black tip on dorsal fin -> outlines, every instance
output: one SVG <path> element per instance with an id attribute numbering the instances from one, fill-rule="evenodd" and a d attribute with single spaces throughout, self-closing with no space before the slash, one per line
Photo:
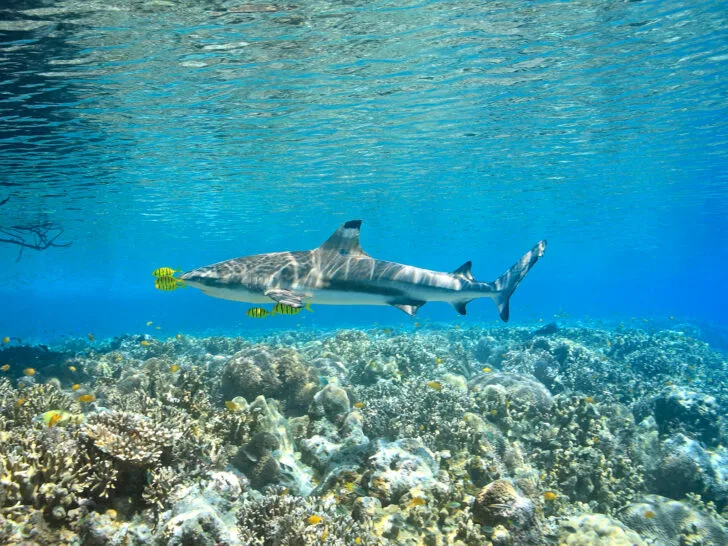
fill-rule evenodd
<path id="1" fill-rule="evenodd" d="M 471 272 L 472 262 L 468 261 L 462 265 L 451 273 L 452 275 L 457 276 L 463 277 L 468 280 L 474 280 Z"/>
<path id="2" fill-rule="evenodd" d="M 334 251 L 342 255 L 357 254 L 365 255 L 360 246 L 359 237 L 362 220 L 352 220 L 344 223 L 319 247 L 319 250 Z"/>

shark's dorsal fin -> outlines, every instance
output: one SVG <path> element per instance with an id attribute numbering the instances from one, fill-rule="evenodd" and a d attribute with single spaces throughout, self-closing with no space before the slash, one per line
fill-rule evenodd
<path id="1" fill-rule="evenodd" d="M 332 252 L 336 252 L 342 255 L 358 255 L 367 256 L 361 248 L 359 240 L 361 220 L 354 220 L 343 223 L 317 250 Z"/>
<path id="2" fill-rule="evenodd" d="M 462 265 L 452 272 L 451 274 L 455 276 L 463 277 L 466 279 L 471 281 L 474 280 L 471 272 L 472 262 L 468 261 Z"/>

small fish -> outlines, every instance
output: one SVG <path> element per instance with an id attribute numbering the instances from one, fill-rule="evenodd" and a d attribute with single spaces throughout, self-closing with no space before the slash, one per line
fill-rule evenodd
<path id="1" fill-rule="evenodd" d="M 321 522 L 323 518 L 320 516 L 315 514 L 310 516 L 306 519 L 307 524 L 310 525 L 315 525 Z"/>
<path id="2" fill-rule="evenodd" d="M 327 529 L 325 528 L 321 535 L 320 540 L 324 542 L 327 536 Z"/>
<path id="3" fill-rule="evenodd" d="M 359 545 L 360 543 L 361 545 L 361 539 L 358 535 L 355 539 L 355 544 Z"/>
<path id="4" fill-rule="evenodd" d="M 443 389 L 443 385 L 441 382 L 437 381 L 430 381 L 425 385 L 431 389 L 438 391 L 440 391 Z"/>
<path id="5" fill-rule="evenodd" d="M 355 490 L 356 486 L 357 485 L 353 482 L 348 482 L 343 485 L 344 489 L 349 492 L 353 492 Z"/>
<path id="6" fill-rule="evenodd" d="M 161 326 L 155 326 L 155 329 L 160 330 L 161 330 Z"/>
<path id="7" fill-rule="evenodd" d="M 290 315 L 296 315 L 304 309 L 310 312 L 314 312 L 313 311 L 310 306 L 310 303 L 306 303 L 304 307 L 298 308 L 294 307 L 281 303 L 276 303 L 273 309 L 272 314 Z"/>
<path id="8" fill-rule="evenodd" d="M 246 313 L 247 316 L 253 318 L 264 318 L 272 314 L 264 308 L 255 307 L 247 310 Z"/>
<path id="9" fill-rule="evenodd" d="M 150 342 L 146 340 L 142 340 L 140 343 L 140 345 L 146 347 L 150 345 Z"/>
<path id="10" fill-rule="evenodd" d="M 169 370 L 171 373 L 175 373 L 179 371 L 180 370 L 180 366 L 175 364 L 175 365 L 170 366 Z"/>
<path id="11" fill-rule="evenodd" d="M 33 376 L 36 374 L 36 370 L 34 368 L 30 368 L 29 366 L 29 368 L 25 368 L 22 373 L 27 376 Z"/>
<path id="12" fill-rule="evenodd" d="M 3 344 L 6 344 L 10 342 L 10 337 L 7 337 L 7 336 L 3 338 L 2 341 Z"/>
<path id="13" fill-rule="evenodd" d="M 493 370 L 489 367 L 485 367 L 481 370 L 485 373 L 489 373 Z"/>
<path id="14" fill-rule="evenodd" d="M 78 384 L 74 384 L 71 386 L 71 390 L 74 391 L 78 390 L 81 386 L 81 385 L 77 383 Z"/>
<path id="15" fill-rule="evenodd" d="M 361 409 L 365 407 L 365 403 L 360 401 L 355 403 L 354 402 L 353 407 L 354 407 L 358 409 Z"/>
<path id="16" fill-rule="evenodd" d="M 409 501 L 408 506 L 410 508 L 427 505 L 426 504 L 426 500 L 424 498 L 420 497 L 414 497 Z"/>
<path id="17" fill-rule="evenodd" d="M 23 397 L 22 397 L 18 399 L 15 404 L 15 407 L 19 407 L 23 405 L 26 401 L 27 400 Z"/>
<path id="18" fill-rule="evenodd" d="M 88 339 L 92 342 L 96 341 L 94 336 L 93 333 L 88 333 Z"/>
<path id="19" fill-rule="evenodd" d="M 183 282 L 173 277 L 168 276 L 166 277 L 160 277 L 155 280 L 155 288 L 162 291 L 173 291 L 181 287 L 185 286 Z"/>
<path id="20" fill-rule="evenodd" d="M 232 401 L 225 401 L 225 405 L 227 409 L 233 412 L 238 410 L 240 406 L 236 403 Z"/>
<path id="21" fill-rule="evenodd" d="M 11 367 L 10 364 L 5 364 L 1 366 L 0 365 L 0 370 L 4 372 L 8 371 L 10 368 Z"/>
<path id="22" fill-rule="evenodd" d="M 181 334 L 177 334 L 176 337 L 177 340 L 182 339 L 182 335 Z"/>
<path id="23" fill-rule="evenodd" d="M 544 500 L 548 502 L 552 502 L 557 498 L 557 494 L 555 492 L 551 491 L 544 491 L 543 496 Z"/>
<path id="24" fill-rule="evenodd" d="M 670 315 L 669 318 L 669 320 L 674 320 L 675 317 L 672 315 Z"/>
<path id="25" fill-rule="evenodd" d="M 441 365 L 443 363 L 443 359 L 440 357 L 436 357 L 435 360 L 435 364 L 437 365 Z"/>
<path id="26" fill-rule="evenodd" d="M 96 397 L 92 394 L 84 394 L 78 397 L 78 401 L 82 403 L 90 403 L 94 401 L 95 401 Z"/>
<path id="27" fill-rule="evenodd" d="M 152 275 L 157 278 L 169 277 L 173 277 L 174 273 L 175 274 L 181 271 L 178 268 L 177 270 L 167 267 L 162 267 L 155 269 L 152 273 Z"/>
<path id="28" fill-rule="evenodd" d="M 594 404 L 595 402 L 594 398 L 588 396 L 583 399 L 584 403 L 589 404 Z"/>
<path id="29" fill-rule="evenodd" d="M 153 321 L 147 321 L 146 323 L 146 327 L 147 325 L 148 327 L 152 325 L 153 323 Z"/>
<path id="30" fill-rule="evenodd" d="M 70 367 L 69 365 L 69 370 L 72 372 L 76 372 L 77 370 L 77 368 L 75 366 L 71 365 Z"/>
<path id="31" fill-rule="evenodd" d="M 648 519 L 651 519 L 655 517 L 655 512 L 651 510 L 646 510 L 643 514 L 644 517 Z"/>
<path id="32" fill-rule="evenodd" d="M 491 409 L 489 413 L 493 416 L 496 416 L 498 413 L 499 412 L 495 409 Z"/>

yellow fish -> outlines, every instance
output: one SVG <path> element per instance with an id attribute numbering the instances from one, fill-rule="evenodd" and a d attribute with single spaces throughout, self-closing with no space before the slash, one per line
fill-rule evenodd
<path id="1" fill-rule="evenodd" d="M 76 367 L 71 365 L 70 367 L 69 365 L 69 370 L 72 372 L 76 372 L 77 370 L 77 368 Z"/>
<path id="2" fill-rule="evenodd" d="M 554 501 L 557 497 L 556 493 L 552 491 L 544 491 L 543 496 L 544 500 L 550 502 Z"/>
<path id="3" fill-rule="evenodd" d="M 152 275 L 157 278 L 168 277 L 174 277 L 172 276 L 182 270 L 177 269 L 177 270 L 167 267 L 156 268 L 152 273 Z"/>
<path id="4" fill-rule="evenodd" d="M 179 371 L 180 370 L 180 366 L 178 365 L 172 365 L 169 369 L 169 370 L 171 373 L 175 373 Z"/>
<path id="5" fill-rule="evenodd" d="M 23 374 L 27 376 L 34 376 L 36 372 L 37 371 L 33 368 L 32 368 L 28 367 L 30 368 L 26 368 L 23 370 Z"/>
<path id="6" fill-rule="evenodd" d="M 238 410 L 240 406 L 236 403 L 232 401 L 225 401 L 225 405 L 228 410 L 233 411 L 233 412 Z"/>
<path id="7" fill-rule="evenodd" d="M 354 407 L 358 409 L 361 409 L 365 407 L 365 404 L 362 402 L 360 401 L 355 403 L 354 402 L 353 407 Z"/>
<path id="8" fill-rule="evenodd" d="M 150 326 L 154 323 L 151 321 L 147 321 L 146 324 L 146 326 Z"/>
<path id="9" fill-rule="evenodd" d="M 437 391 L 441 391 L 443 389 L 443 385 L 441 382 L 437 381 L 431 381 L 427 382 L 427 387 L 429 387 L 429 388 Z"/>
<path id="10" fill-rule="evenodd" d="M 0 367 L 1 372 L 2 371 L 5 372 L 9 370 L 11 366 L 9 365 L 11 364 L 5 364 Z"/>
<path id="11" fill-rule="evenodd" d="M 49 419 L 48 424 L 48 428 L 52 427 L 58 423 L 58 422 L 61 418 L 61 414 L 60 413 L 56 413 Z"/>
<path id="12" fill-rule="evenodd" d="M 177 334 L 176 337 L 177 340 L 182 339 L 182 334 Z"/>
<path id="13" fill-rule="evenodd" d="M 489 373 L 493 370 L 489 367 L 485 367 L 481 370 L 485 373 Z"/>
<path id="14" fill-rule="evenodd" d="M 92 342 L 96 341 L 95 340 L 94 335 L 91 333 L 88 334 L 88 339 Z"/>
<path id="15" fill-rule="evenodd" d="M 10 342 L 10 338 L 6 336 L 6 337 L 3 338 L 2 341 L 3 344 L 6 344 Z"/>
<path id="16" fill-rule="evenodd" d="M 22 397 L 18 399 L 15 405 L 15 407 L 19 407 L 23 405 L 26 401 L 27 400 L 23 397 Z"/>
<path id="17" fill-rule="evenodd" d="M 264 308 L 255 307 L 247 310 L 246 313 L 247 316 L 253 318 L 264 318 L 272 314 Z"/>
<path id="18" fill-rule="evenodd" d="M 80 384 L 74 384 L 71 386 L 71 390 L 74 391 L 78 390 L 81 386 Z"/>
<path id="19" fill-rule="evenodd" d="M 408 506 L 410 508 L 418 506 L 423 506 L 426 504 L 426 500 L 424 498 L 420 497 L 414 497 L 409 501 Z"/>
<path id="20" fill-rule="evenodd" d="M 33 419 L 36 421 L 41 422 L 50 428 L 56 426 L 62 426 L 70 424 L 79 424 L 82 420 L 82 415 L 72 414 L 67 411 L 61 410 L 50 410 Z"/>
<path id="21" fill-rule="evenodd" d="M 317 515 L 311 515 L 306 520 L 309 525 L 313 525 L 317 524 L 321 522 L 323 518 L 321 516 Z"/>
<path id="22" fill-rule="evenodd" d="M 306 303 L 304 307 L 298 308 L 288 305 L 280 303 L 276 303 L 276 305 L 274 306 L 272 314 L 291 315 L 296 315 L 304 309 L 310 312 L 314 312 L 311 308 L 309 303 Z"/>
<path id="23" fill-rule="evenodd" d="M 96 397 L 92 394 L 85 394 L 78 397 L 78 401 L 82 403 L 89 403 L 95 401 Z"/>
<path id="24" fill-rule="evenodd" d="M 140 343 L 140 345 L 145 347 L 150 345 L 150 342 L 146 340 L 142 340 Z"/>
<path id="25" fill-rule="evenodd" d="M 185 286 L 183 282 L 173 277 L 169 276 L 160 277 L 155 280 L 155 288 L 162 291 L 173 291 L 181 287 Z"/>

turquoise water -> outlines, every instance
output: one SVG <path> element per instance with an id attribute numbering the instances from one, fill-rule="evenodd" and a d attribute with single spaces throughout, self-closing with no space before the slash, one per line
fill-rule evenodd
<path id="1" fill-rule="evenodd" d="M 189 269 L 246 254 L 315 248 L 343 221 L 362 218 L 362 247 L 372 256 L 447 272 L 472 259 L 474 278 L 491 282 L 542 237 L 550 247 L 512 299 L 511 321 L 534 325 L 540 320 L 633 322 L 663 325 L 673 320 L 728 326 L 725 274 L 728 197 L 728 12 L 722 2 L 312 2 L 284 3 L 108 1 L 12 2 L 0 9 L 0 203 L 0 229 L 50 222 L 64 231 L 55 242 L 71 245 L 38 251 L 0 243 L 0 334 L 35 341 L 94 333 L 98 338 L 143 331 L 148 320 L 163 327 L 153 334 L 223 332 L 244 334 L 252 329 L 412 323 L 413 319 L 389 307 L 316 307 L 314 313 L 255 321 L 245 316 L 246 305 L 208 298 L 192 288 L 165 293 L 154 290 L 151 270 L 161 266 Z M 420 321 L 498 321 L 493 303 L 479 300 L 461 318 L 446 304 L 431 303 L 420 309 Z"/>

